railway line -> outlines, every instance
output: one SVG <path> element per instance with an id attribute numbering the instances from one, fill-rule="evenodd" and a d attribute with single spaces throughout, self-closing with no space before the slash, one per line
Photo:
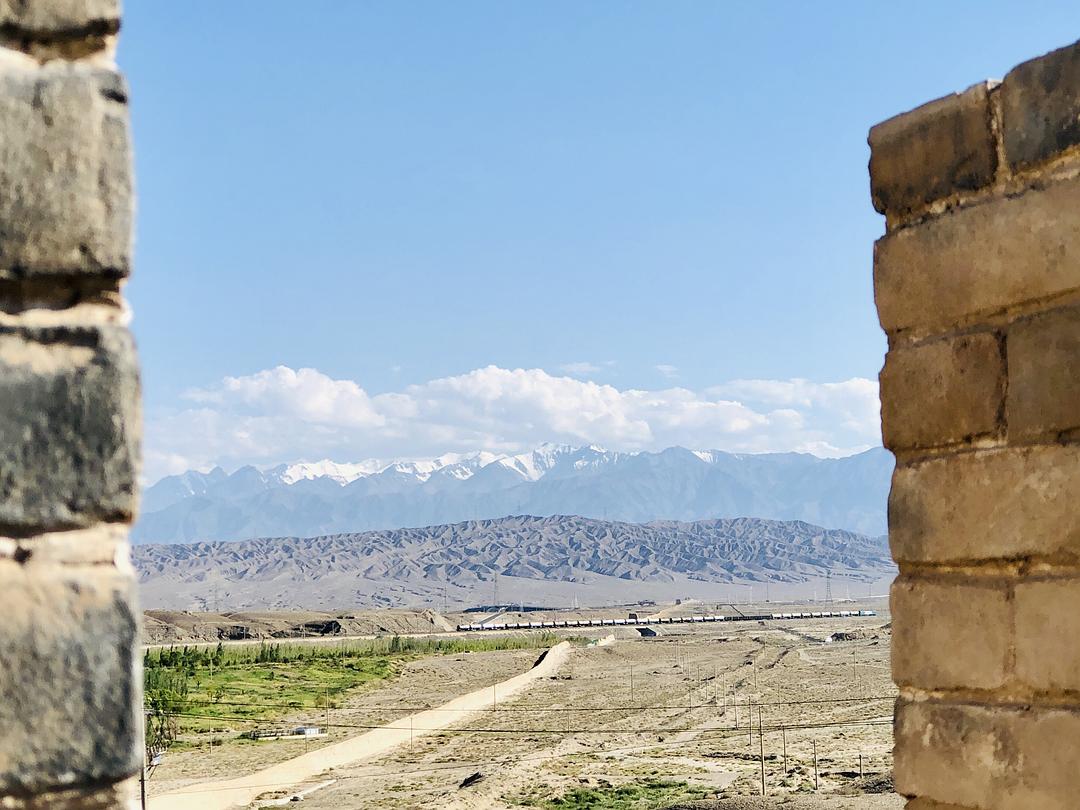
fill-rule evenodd
<path id="1" fill-rule="evenodd" d="M 871 610 L 852 611 L 826 611 L 731 615 L 721 614 L 678 616 L 655 616 L 606 619 L 576 619 L 520 622 L 494 622 L 490 620 L 478 623 L 460 624 L 456 626 L 456 632 L 471 632 L 571 628 L 580 627 L 584 628 L 618 626 L 637 626 L 727 622 L 772 621 L 876 616 L 878 612 Z"/>

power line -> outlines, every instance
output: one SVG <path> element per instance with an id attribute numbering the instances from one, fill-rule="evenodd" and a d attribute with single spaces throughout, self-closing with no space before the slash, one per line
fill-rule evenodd
<path id="1" fill-rule="evenodd" d="M 705 708 L 725 708 L 723 701 L 713 704 L 676 704 L 632 705 L 597 707 L 579 706 L 541 706 L 537 705 L 499 706 L 497 712 L 537 713 L 554 712 L 610 712 L 621 711 L 630 712 L 695 710 Z M 808 699 L 789 701 L 755 702 L 755 706 L 774 707 L 808 705 L 843 704 L 870 702 L 895 701 L 898 695 L 860 697 Z M 185 699 L 184 703 L 193 705 L 216 706 L 214 705 L 295 710 L 320 709 L 324 707 L 315 704 L 307 705 L 253 701 L 237 701 Z M 443 711 L 448 712 L 489 712 L 493 709 L 449 708 L 438 706 L 351 705 L 344 708 L 350 711 L 377 711 L 414 713 Z"/>
<path id="2" fill-rule="evenodd" d="M 508 756 L 500 760 L 472 760 L 455 763 L 450 763 L 405 771 L 395 771 L 361 774 L 341 774 L 335 771 L 334 779 L 338 781 L 405 776 L 449 770 L 460 770 L 477 768 L 486 766 L 493 767 L 518 764 L 524 762 L 559 758 L 550 752 L 528 756 Z M 237 788 L 224 786 L 170 791 L 173 795 L 220 792 Z M 274 789 L 288 788 L 301 783 L 291 781 L 244 786 L 249 788 Z M 599 748 L 596 753 L 612 754 L 641 749 L 641 744 L 610 748 Z M 650 743 L 647 747 L 651 749 L 686 745 L 685 740 Z M 765 726 L 764 731 L 773 731 L 777 728 L 795 729 L 804 728 L 810 729 L 827 727 L 825 725 L 804 727 L 787 725 L 778 727 Z M 867 725 L 881 725 L 892 724 L 890 720 L 864 724 Z M 416 761 L 399 761 L 404 764 L 416 764 Z M 734 732 L 726 736 L 734 736 Z M 736 732 L 741 736 L 742 732 Z"/>
<path id="3" fill-rule="evenodd" d="M 442 727 L 413 727 L 414 731 L 436 732 L 450 734 L 469 734 L 478 733 L 526 735 L 531 734 L 608 734 L 615 735 L 638 734 L 661 734 L 680 733 L 694 729 L 683 727 L 638 728 L 627 730 L 603 729 L 575 729 L 525 728 L 512 728 L 508 729 L 479 727 L 457 729 Z M 869 718 L 827 721 L 818 723 L 793 724 L 789 723 L 765 726 L 764 731 L 778 731 L 782 729 L 810 729 L 843 726 L 867 726 L 891 724 L 893 719 L 875 718 Z M 258 718 L 185 712 L 161 712 L 162 716 L 200 719 L 229 720 L 239 722 L 259 722 Z M 387 724 L 359 724 L 338 722 L 327 724 L 327 728 L 340 728 L 362 730 L 387 730 Z M 702 736 L 715 736 L 724 737 L 743 732 L 733 729 L 704 729 L 697 733 Z"/>

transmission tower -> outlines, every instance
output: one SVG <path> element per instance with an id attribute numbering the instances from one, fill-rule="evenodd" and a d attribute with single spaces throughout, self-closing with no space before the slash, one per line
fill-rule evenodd
<path id="1" fill-rule="evenodd" d="M 826 586 L 825 599 L 826 603 L 832 603 L 833 599 L 832 595 L 831 582 L 831 572 L 827 570 L 826 575 Z"/>

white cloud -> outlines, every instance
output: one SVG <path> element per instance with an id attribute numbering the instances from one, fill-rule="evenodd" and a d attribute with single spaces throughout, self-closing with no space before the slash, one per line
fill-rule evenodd
<path id="1" fill-rule="evenodd" d="M 186 469 L 329 458 L 345 462 L 374 457 L 434 456 L 449 451 L 489 450 L 499 452 L 525 450 L 545 441 L 600 444 L 615 450 L 655 450 L 674 445 L 739 452 L 798 451 L 841 456 L 879 443 L 877 383 L 857 378 L 839 383 L 814 383 L 804 380 L 739 380 L 698 392 L 680 386 L 651 391 L 627 389 L 534 369 L 508 369 L 492 366 L 407 387 L 400 391 L 370 396 L 355 380 L 336 380 L 315 369 L 293 369 L 281 366 L 245 376 L 224 378 L 218 385 L 187 392 L 188 408 L 147 415 L 147 480 Z"/>
<path id="2" fill-rule="evenodd" d="M 678 367 L 668 364 L 656 364 L 655 369 L 667 378 L 672 379 L 678 377 Z"/>

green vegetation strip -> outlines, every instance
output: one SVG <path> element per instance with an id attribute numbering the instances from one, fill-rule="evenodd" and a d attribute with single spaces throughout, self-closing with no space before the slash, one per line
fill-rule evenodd
<path id="1" fill-rule="evenodd" d="M 517 797 L 516 803 L 523 806 L 544 808 L 544 810 L 655 810 L 668 807 L 673 803 L 697 800 L 713 796 L 715 791 L 683 782 L 657 779 L 649 779 L 616 786 L 588 787 L 577 788 L 555 798 L 536 796 Z"/>
<path id="2" fill-rule="evenodd" d="M 517 636 L 452 638 L 388 638 L 344 641 L 333 644 L 267 643 L 210 647 L 172 647 L 147 650 L 144 655 L 145 703 L 152 726 L 171 739 L 184 730 L 204 728 L 215 718 L 241 718 L 267 722 L 302 710 L 321 710 L 337 708 L 347 694 L 397 674 L 406 661 L 429 655 L 473 653 L 550 647 L 559 640 L 552 634 L 530 634 Z M 188 712 L 204 715 L 209 719 L 175 718 Z"/>

